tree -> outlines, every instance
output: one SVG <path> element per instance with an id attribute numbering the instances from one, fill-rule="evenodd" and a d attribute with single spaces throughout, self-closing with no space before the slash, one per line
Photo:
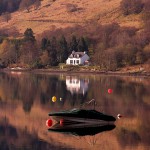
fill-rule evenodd
<path id="1" fill-rule="evenodd" d="M 4 66 L 7 66 L 12 63 L 15 63 L 16 61 L 16 51 L 15 46 L 8 41 L 9 40 L 4 40 L 2 44 L 0 46 L 0 58 L 2 63 L 6 65 Z"/>
<path id="2" fill-rule="evenodd" d="M 78 10 L 77 5 L 68 3 L 66 6 L 67 12 L 74 12 Z"/>
<path id="3" fill-rule="evenodd" d="M 34 4 L 35 11 L 36 10 L 41 6 L 41 1 L 40 0 L 36 0 Z"/>
<path id="4" fill-rule="evenodd" d="M 48 43 L 46 51 L 47 50 L 48 51 L 49 63 L 50 66 L 56 66 L 58 62 L 57 59 L 57 41 L 55 37 L 53 37 L 51 41 L 51 42 Z"/>
<path id="5" fill-rule="evenodd" d="M 58 52 L 57 57 L 58 55 L 58 61 L 59 63 L 63 63 L 67 60 L 68 56 L 68 45 L 66 40 L 64 36 L 62 36 L 59 41 L 59 45 Z"/>
<path id="6" fill-rule="evenodd" d="M 88 47 L 86 42 L 84 38 L 85 37 L 81 37 L 79 42 L 78 45 L 78 51 L 85 52 L 83 51 L 88 51 Z"/>
<path id="7" fill-rule="evenodd" d="M 69 50 L 70 52 L 74 51 L 78 51 L 78 43 L 77 39 L 75 35 L 73 35 L 70 43 L 70 47 Z"/>
<path id="8" fill-rule="evenodd" d="M 2 15 L 4 21 L 9 22 L 7 21 L 11 20 L 11 14 L 8 12 L 4 13 Z"/>
<path id="9" fill-rule="evenodd" d="M 30 41 L 34 42 L 35 40 L 34 34 L 31 28 L 27 28 L 25 32 L 24 33 L 24 40 L 26 41 Z"/>
<path id="10" fill-rule="evenodd" d="M 28 13 L 30 10 L 30 6 L 36 1 L 32 0 L 22 0 L 19 7 L 21 9 L 26 9 Z"/>
<path id="11" fill-rule="evenodd" d="M 43 38 L 41 42 L 41 49 L 44 50 L 46 49 L 48 43 L 48 39 L 47 38 Z"/>
<path id="12" fill-rule="evenodd" d="M 9 12 L 10 13 L 16 11 L 19 7 L 20 1 L 22 0 L 0 0 L 0 15 L 3 13 Z"/>
<path id="13" fill-rule="evenodd" d="M 136 60 L 136 49 L 133 45 L 129 44 L 127 45 L 123 47 L 122 46 L 123 54 L 123 61 L 124 65 L 134 65 Z"/>
<path id="14" fill-rule="evenodd" d="M 145 59 L 144 54 L 142 51 L 138 51 L 136 54 L 136 62 L 135 60 L 136 64 L 143 64 Z"/>
<path id="15" fill-rule="evenodd" d="M 49 60 L 48 51 L 44 51 L 40 57 L 40 63 L 44 66 L 48 65 L 49 64 Z"/>
<path id="16" fill-rule="evenodd" d="M 20 56 L 21 54 L 20 58 L 20 62 L 22 62 L 22 63 L 31 65 L 35 63 L 37 60 L 39 56 L 39 52 L 38 52 L 36 44 L 31 41 L 24 41 L 20 48 Z"/>
<path id="17" fill-rule="evenodd" d="M 122 0 L 120 4 L 120 6 L 124 15 L 137 14 L 141 12 L 143 8 L 144 4 L 143 6 L 142 0 Z"/>
<path id="18" fill-rule="evenodd" d="M 144 22 L 144 25 L 146 32 L 150 32 L 150 1 L 148 0 L 146 0 L 144 7 L 143 15 L 142 18 Z"/>

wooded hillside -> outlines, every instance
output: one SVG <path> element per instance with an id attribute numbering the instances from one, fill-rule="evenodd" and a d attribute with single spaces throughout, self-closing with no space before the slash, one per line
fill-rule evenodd
<path id="1" fill-rule="evenodd" d="M 64 63 L 69 54 L 72 50 L 81 51 L 86 50 L 90 56 L 92 64 L 98 65 L 101 69 L 114 70 L 121 67 L 138 64 L 149 63 L 150 49 L 150 0 L 109 0 L 105 1 L 101 0 L 75 0 L 77 1 L 70 0 L 66 2 L 65 0 L 46 0 L 40 1 L 36 0 L 20 1 L 16 1 L 17 5 L 13 7 L 13 1 L 5 1 L 8 5 L 4 5 L 4 1 L 1 0 L 0 3 L 3 4 L 3 11 L 1 11 L 0 34 L 0 46 L 1 66 L 8 66 L 14 63 L 20 63 L 27 64 L 31 66 L 41 66 L 56 65 L 60 63 Z M 15 9 L 10 9 L 10 6 Z"/>

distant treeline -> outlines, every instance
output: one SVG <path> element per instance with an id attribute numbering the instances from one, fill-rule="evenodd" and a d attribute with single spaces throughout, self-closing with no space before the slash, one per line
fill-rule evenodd
<path id="1" fill-rule="evenodd" d="M 8 12 L 10 13 L 15 11 L 19 9 L 25 9 L 29 11 L 30 10 L 28 10 L 31 5 L 35 4 L 37 7 L 40 6 L 41 2 L 41 0 L 0 0 L 0 15 L 4 13 Z"/>
<path id="2" fill-rule="evenodd" d="M 35 39 L 34 34 L 31 28 L 28 28 L 24 33 L 24 37 L 21 39 L 7 39 L 7 37 L 1 37 L 0 40 L 1 44 L 0 45 L 0 65 L 1 67 L 5 67 L 9 66 L 13 64 L 22 64 L 26 66 L 26 65 L 30 67 L 38 67 L 55 66 L 59 64 L 60 63 L 65 63 L 66 60 L 72 51 L 84 51 L 88 52 L 88 39 L 83 37 L 76 38 L 76 36 L 72 36 L 70 42 L 69 40 L 69 43 L 63 35 L 59 37 L 52 36 L 51 38 L 45 38 L 47 37 L 42 38 L 40 42 L 39 42 Z"/>

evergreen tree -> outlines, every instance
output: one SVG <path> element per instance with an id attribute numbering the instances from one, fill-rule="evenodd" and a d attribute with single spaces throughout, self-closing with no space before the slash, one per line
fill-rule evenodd
<path id="1" fill-rule="evenodd" d="M 70 52 L 74 51 L 78 51 L 78 42 L 76 36 L 74 36 L 73 34 L 72 39 L 70 43 L 70 48 L 69 50 Z"/>
<path id="2" fill-rule="evenodd" d="M 48 43 L 48 39 L 47 38 L 43 38 L 41 42 L 41 49 L 44 50 L 46 49 Z"/>
<path id="3" fill-rule="evenodd" d="M 58 59 L 59 63 L 64 63 L 68 57 L 68 45 L 66 40 L 64 36 L 63 35 L 60 39 L 59 44 L 58 55 Z"/>
<path id="4" fill-rule="evenodd" d="M 53 37 L 51 41 L 52 42 L 48 42 L 47 48 L 49 60 L 49 65 L 52 66 L 56 66 L 57 64 L 57 50 L 56 52 L 57 45 L 57 41 L 55 37 Z"/>
<path id="5" fill-rule="evenodd" d="M 88 51 L 88 47 L 86 42 L 84 38 L 85 37 L 81 37 L 78 45 L 78 51 L 85 52 L 83 51 Z"/>
<path id="6" fill-rule="evenodd" d="M 25 32 L 24 33 L 24 40 L 26 41 L 30 41 L 34 42 L 35 40 L 35 38 L 33 34 L 34 34 L 31 28 L 27 28 Z"/>

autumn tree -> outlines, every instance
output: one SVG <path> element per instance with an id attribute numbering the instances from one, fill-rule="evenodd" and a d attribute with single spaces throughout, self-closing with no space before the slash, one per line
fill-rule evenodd
<path id="1" fill-rule="evenodd" d="M 4 64 L 5 67 L 9 65 L 9 64 L 16 63 L 16 51 L 15 46 L 8 41 L 9 40 L 4 40 L 2 44 L 0 46 L 0 55 L 1 63 Z"/>
<path id="2" fill-rule="evenodd" d="M 34 7 L 36 11 L 41 5 L 41 0 L 36 0 L 34 4 Z"/>
<path id="3" fill-rule="evenodd" d="M 129 44 L 127 45 L 123 47 L 122 46 L 123 54 L 123 64 L 126 66 L 130 65 L 134 65 L 136 60 L 136 54 L 137 50 L 136 47 L 132 46 L 134 45 Z"/>
<path id="4" fill-rule="evenodd" d="M 22 0 L 19 7 L 21 9 L 26 9 L 28 13 L 30 10 L 30 6 L 35 2 L 32 0 Z"/>
<path id="5" fill-rule="evenodd" d="M 31 41 L 24 41 L 20 47 L 20 54 L 21 52 L 20 57 L 20 62 L 21 62 L 25 64 L 31 65 L 35 63 L 37 60 L 39 56 L 39 54 L 36 44 Z"/>
<path id="6" fill-rule="evenodd" d="M 144 7 L 143 15 L 142 18 L 144 23 L 145 31 L 149 33 L 150 33 L 150 1 L 148 0 L 146 0 Z"/>
<path id="7" fill-rule="evenodd" d="M 42 66 L 46 66 L 49 65 L 49 60 L 48 51 L 46 51 L 42 52 L 42 54 L 40 56 L 40 63 Z"/>
<path id="8" fill-rule="evenodd" d="M 135 63 L 138 64 L 143 64 L 145 60 L 145 56 L 143 51 L 138 51 L 135 56 L 136 58 Z"/>
<path id="9" fill-rule="evenodd" d="M 150 42 L 149 44 L 145 46 L 143 50 L 144 54 L 146 60 L 150 59 Z"/>
<path id="10" fill-rule="evenodd" d="M 143 8 L 144 5 L 143 4 L 142 0 L 122 0 L 120 4 L 120 6 L 124 15 L 137 14 L 141 12 Z"/>
<path id="11" fill-rule="evenodd" d="M 34 34 L 31 28 L 28 28 L 24 33 L 24 38 L 22 43 L 20 47 L 21 56 L 20 57 L 20 61 L 26 64 L 32 65 L 33 64 L 36 62 L 39 56 L 39 51 L 37 47 L 36 41 L 34 35 Z"/>

